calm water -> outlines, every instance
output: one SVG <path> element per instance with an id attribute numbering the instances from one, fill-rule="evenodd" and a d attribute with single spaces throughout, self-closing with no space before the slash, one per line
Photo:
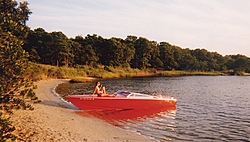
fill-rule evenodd
<path id="1" fill-rule="evenodd" d="M 222 142 L 220 141 L 250 141 L 250 77 L 232 76 L 192 76 L 190 77 L 157 77 L 133 78 L 106 80 L 101 81 L 102 84 L 106 86 L 107 92 L 111 93 L 120 90 L 125 90 L 137 92 L 148 93 L 166 94 L 177 98 L 177 104 L 176 109 L 159 112 L 155 115 L 147 116 L 146 117 L 142 116 L 135 119 L 130 118 L 124 119 L 118 119 L 114 121 L 122 128 L 138 132 L 149 137 L 153 138 L 157 141 L 197 141 L 199 142 L 214 141 Z M 95 83 L 81 83 L 71 84 L 68 83 L 59 85 L 56 89 L 58 93 L 63 95 L 68 94 L 84 94 L 91 93 Z"/>

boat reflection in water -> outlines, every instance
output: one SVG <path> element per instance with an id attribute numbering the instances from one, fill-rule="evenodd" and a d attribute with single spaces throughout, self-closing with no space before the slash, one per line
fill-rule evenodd
<path id="1" fill-rule="evenodd" d="M 84 115 L 91 115 L 106 121 L 113 124 L 113 125 L 120 126 L 120 123 L 135 122 L 142 122 L 150 118 L 155 118 L 159 116 L 163 116 L 164 114 L 164 117 L 170 114 L 175 114 L 176 112 L 176 107 L 158 107 L 160 108 L 144 109 L 122 109 L 104 110 L 91 110 L 82 112 L 78 112 L 79 114 Z"/>

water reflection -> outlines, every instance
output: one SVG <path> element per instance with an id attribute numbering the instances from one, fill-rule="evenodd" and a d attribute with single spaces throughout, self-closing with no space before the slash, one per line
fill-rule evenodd
<path id="1" fill-rule="evenodd" d="M 176 107 L 160 107 L 162 108 L 146 109 L 120 109 L 106 110 L 86 111 L 82 112 L 78 112 L 79 114 L 84 115 L 88 114 L 96 117 L 106 121 L 114 125 L 122 127 L 129 127 L 132 125 L 136 125 L 143 122 L 148 121 L 148 126 L 153 127 L 158 127 L 159 130 L 161 126 L 162 123 L 165 126 L 171 128 L 169 129 L 174 129 L 173 123 L 167 123 L 163 122 L 168 118 L 173 120 L 176 113 Z"/>
<path id="2" fill-rule="evenodd" d="M 137 120 L 141 120 L 154 117 L 160 115 L 164 114 L 165 113 L 175 112 L 176 108 L 171 108 L 167 107 L 169 108 L 163 108 L 145 109 L 126 109 L 112 110 L 104 111 L 92 112 L 94 111 L 88 112 L 98 117 L 102 118 L 106 120 L 108 120 L 115 121 L 113 120 L 120 121 Z"/>

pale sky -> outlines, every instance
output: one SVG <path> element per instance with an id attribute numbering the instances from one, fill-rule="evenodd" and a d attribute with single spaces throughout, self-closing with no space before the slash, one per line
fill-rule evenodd
<path id="1" fill-rule="evenodd" d="M 96 34 L 105 38 L 117 37 L 125 39 L 129 35 L 133 35 L 139 37 L 144 37 L 151 41 L 153 40 L 159 42 L 165 41 L 171 44 L 190 49 L 203 48 L 211 52 L 217 52 L 222 55 L 241 54 L 250 57 L 250 0 L 27 0 L 32 13 L 27 24 L 33 29 L 40 27 L 45 29 L 48 32 L 57 31 L 61 31 L 68 37 L 74 37 L 81 34 L 84 38 L 88 34 Z"/>

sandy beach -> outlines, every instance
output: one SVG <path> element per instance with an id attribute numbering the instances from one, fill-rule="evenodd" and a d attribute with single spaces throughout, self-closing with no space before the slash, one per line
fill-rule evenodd
<path id="1" fill-rule="evenodd" d="M 78 109 L 71 104 L 67 103 L 62 100 L 54 93 L 53 89 L 59 84 L 68 81 L 63 79 L 51 79 L 47 80 L 43 80 L 35 83 L 38 87 L 38 88 L 34 90 L 41 101 L 42 102 L 34 105 L 35 110 L 31 111 L 25 110 L 21 110 L 15 111 L 12 117 L 13 124 L 16 128 L 15 134 L 19 135 L 16 141 L 47 142 L 147 142 L 154 141 L 137 133 L 130 132 L 114 126 L 99 119 L 91 116 L 82 116 L 76 113 L 83 110 Z"/>

